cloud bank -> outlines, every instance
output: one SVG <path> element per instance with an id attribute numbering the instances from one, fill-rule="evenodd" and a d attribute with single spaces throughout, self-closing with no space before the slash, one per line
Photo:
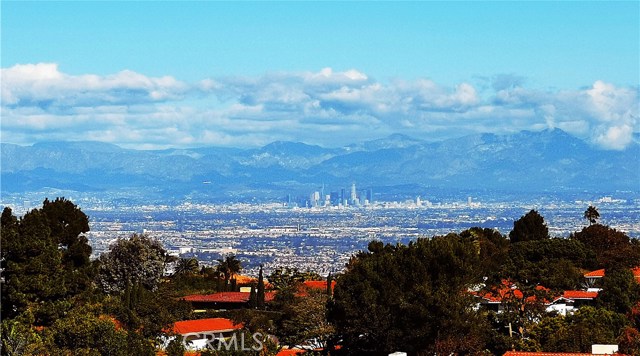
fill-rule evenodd
<path id="1" fill-rule="evenodd" d="M 547 91 L 526 88 L 526 78 L 501 73 L 492 78 L 478 78 L 452 86 L 442 85 L 427 79 L 379 81 L 357 70 L 337 71 L 327 68 L 314 72 L 289 72 L 271 73 L 256 77 L 235 77 L 207 78 L 195 83 L 185 83 L 170 76 L 152 77 L 126 70 L 105 76 L 91 74 L 73 75 L 62 72 L 55 63 L 19 64 L 0 71 L 1 87 L 2 141 L 23 144 L 55 140 L 95 140 L 138 148 L 189 147 L 211 145 L 244 147 L 261 145 L 277 140 L 291 140 L 330 146 L 337 146 L 396 133 L 403 133 L 426 139 L 440 139 L 482 132 L 504 133 L 551 128 L 559 128 L 583 138 L 604 149 L 622 150 L 632 142 L 634 132 L 640 132 L 638 88 L 619 87 L 601 80 L 575 90 Z"/>

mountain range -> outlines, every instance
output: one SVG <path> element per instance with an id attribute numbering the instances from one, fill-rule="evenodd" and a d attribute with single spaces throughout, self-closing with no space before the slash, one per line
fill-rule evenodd
<path id="1" fill-rule="evenodd" d="M 640 191 L 640 145 L 636 139 L 623 151 L 602 150 L 559 129 L 536 132 L 526 131 L 507 135 L 479 134 L 435 142 L 396 134 L 381 139 L 357 143 L 338 148 L 326 148 L 298 142 L 277 141 L 260 148 L 247 149 L 211 147 L 187 149 L 147 150 L 125 149 L 112 144 L 96 142 L 45 142 L 27 146 L 1 143 L 1 187 L 3 192 L 16 193 L 55 189 L 83 192 L 112 192 L 133 191 L 158 197 L 208 197 L 214 199 L 242 200 L 251 197 L 271 198 L 307 193 L 323 184 L 332 189 L 349 186 L 356 181 L 360 187 L 376 187 L 377 192 L 395 189 L 410 195 L 426 188 L 531 192 L 597 191 L 601 192 Z"/>

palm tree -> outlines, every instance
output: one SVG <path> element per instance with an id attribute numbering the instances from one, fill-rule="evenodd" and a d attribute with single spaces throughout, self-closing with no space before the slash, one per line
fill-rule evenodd
<path id="1" fill-rule="evenodd" d="M 600 215 L 597 210 L 596 207 L 590 205 L 584 213 L 584 218 L 588 220 L 590 225 L 594 224 L 598 221 L 596 220 L 599 219 Z"/>
<path id="2" fill-rule="evenodd" d="M 198 273 L 199 269 L 198 260 L 195 258 L 181 258 L 178 262 L 176 266 L 175 273 L 173 274 L 194 274 Z"/>
<path id="3" fill-rule="evenodd" d="M 229 255 L 223 259 L 218 259 L 219 264 L 216 266 L 216 270 L 219 274 L 223 276 L 225 280 L 225 285 L 227 285 L 230 279 L 232 279 L 241 269 L 241 262 L 233 255 Z"/>

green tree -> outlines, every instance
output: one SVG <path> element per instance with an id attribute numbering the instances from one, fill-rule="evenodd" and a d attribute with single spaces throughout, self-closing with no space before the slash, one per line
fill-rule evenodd
<path id="1" fill-rule="evenodd" d="M 62 248 L 63 258 L 63 263 L 68 268 L 81 268 L 89 265 L 89 258 L 92 251 L 87 238 L 84 234 L 89 231 L 89 219 L 75 204 L 64 198 L 57 198 L 52 202 L 46 199 L 43 203 L 42 211 L 47 218 L 49 226 L 51 230 L 51 234 L 58 242 Z"/>
<path id="2" fill-rule="evenodd" d="M 486 329 L 485 320 L 472 310 L 473 299 L 466 291 L 481 280 L 476 268 L 479 262 L 478 253 L 472 241 L 451 235 L 418 240 L 405 245 L 370 246 L 370 252 L 362 252 L 352 258 L 348 264 L 345 273 L 338 278 L 329 315 L 347 351 L 354 354 L 369 352 L 390 352 L 401 349 L 408 352 L 469 353 L 481 350 L 484 346 L 482 331 Z"/>
<path id="3" fill-rule="evenodd" d="M 514 227 L 509 236 L 511 243 L 515 243 L 525 241 L 548 239 L 549 237 L 548 228 L 542 216 L 535 210 L 532 210 L 514 222 Z"/>
<path id="4" fill-rule="evenodd" d="M 503 266 L 502 278 L 514 280 L 524 287 L 533 287 L 541 285 L 554 290 L 576 289 L 584 280 L 583 275 L 579 267 L 591 256 L 588 249 L 579 241 L 560 238 L 526 241 L 512 244 L 509 248 L 508 258 Z"/>
<path id="5" fill-rule="evenodd" d="M 623 268 L 606 269 L 606 275 L 602 278 L 600 286 L 603 289 L 599 292 L 597 300 L 598 305 L 615 312 L 622 314 L 631 313 L 633 306 L 640 302 L 640 285 L 636 282 L 632 273 L 629 269 Z"/>
<path id="6" fill-rule="evenodd" d="M 41 336 L 32 328 L 31 323 L 16 319 L 3 319 L 1 324 L 0 343 L 0 354 L 11 356 L 32 356 L 46 354 L 47 350 Z"/>
<path id="7" fill-rule="evenodd" d="M 197 274 L 199 271 L 199 264 L 197 258 L 180 258 L 177 262 L 174 274 Z"/>
<path id="8" fill-rule="evenodd" d="M 113 319 L 105 315 L 100 315 L 100 310 L 99 306 L 91 306 L 87 305 L 72 309 L 64 318 L 59 319 L 54 322 L 49 332 L 52 334 L 54 344 L 50 347 L 55 350 L 57 354 L 84 354 L 107 355 L 128 355 L 127 334 L 124 330 L 118 329 Z"/>
<path id="9" fill-rule="evenodd" d="M 265 305 L 265 287 L 263 273 L 263 268 L 261 264 L 260 267 L 257 285 L 257 308 L 262 309 L 264 309 Z"/>
<path id="10" fill-rule="evenodd" d="M 52 235 L 46 216 L 38 208 L 27 213 L 18 221 L 12 214 L 10 209 L 6 208 L 2 215 L 2 259 L 3 269 L 2 274 L 5 280 L 2 284 L 2 318 L 13 318 L 28 309 L 34 309 L 36 314 L 36 324 L 47 325 L 56 317 L 50 317 L 46 315 L 39 315 L 40 311 L 51 310 L 50 306 L 64 299 L 67 295 L 64 268 L 62 264 L 62 255 L 58 248 L 58 241 Z"/>
<path id="11" fill-rule="evenodd" d="M 295 297 L 292 303 L 288 304 L 284 308 L 280 326 L 277 330 L 279 338 L 286 344 L 291 345 L 307 345 L 316 348 L 326 348 L 329 340 L 334 336 L 335 330 L 332 324 L 327 321 L 327 307 L 328 297 L 324 291 L 314 290 L 310 290 L 307 295 L 303 296 Z"/>
<path id="12" fill-rule="evenodd" d="M 591 346 L 594 344 L 616 344 L 616 338 L 621 332 L 627 323 L 627 319 L 622 315 L 606 309 L 584 306 L 577 310 L 574 314 L 567 316 L 569 340 L 566 342 L 570 345 L 566 351 L 569 352 L 591 352 Z"/>
<path id="13" fill-rule="evenodd" d="M 637 240 L 631 240 L 625 233 L 601 224 L 593 224 L 571 235 L 569 239 L 574 239 L 579 241 L 585 245 L 595 255 L 595 259 L 590 263 L 584 267 L 592 269 L 603 268 L 632 268 L 640 265 L 640 245 Z"/>
<path id="14" fill-rule="evenodd" d="M 155 290 L 159 281 L 163 274 L 165 268 L 166 252 L 161 243 L 144 235 L 133 234 L 130 238 L 118 239 L 110 248 L 109 252 L 102 254 L 99 258 L 98 282 L 105 293 L 119 293 L 124 292 L 126 288 L 139 284 L 150 290 Z"/>
<path id="15" fill-rule="evenodd" d="M 241 269 L 241 262 L 237 259 L 235 255 L 229 255 L 222 259 L 218 259 L 218 265 L 216 266 L 216 270 L 219 274 L 219 275 L 223 276 L 225 284 L 225 288 L 229 288 L 229 281 L 234 279 L 235 275 L 239 273 Z"/>
<path id="16" fill-rule="evenodd" d="M 249 301 L 248 302 L 250 308 L 252 309 L 256 309 L 258 305 L 258 302 L 256 292 L 256 286 L 253 284 L 251 284 L 250 289 Z"/>
<path id="17" fill-rule="evenodd" d="M 584 217 L 589 223 L 589 225 L 595 224 L 600 217 L 600 215 L 596 208 L 596 207 L 590 205 L 586 210 L 584 213 Z"/>
<path id="18" fill-rule="evenodd" d="M 465 239 L 470 239 L 473 243 L 479 256 L 480 262 L 478 266 L 479 272 L 482 276 L 486 277 L 491 281 L 499 281 L 500 277 L 498 274 L 504 264 L 508 260 L 509 250 L 509 241 L 501 234 L 497 230 L 485 228 L 474 227 L 461 232 L 460 236 Z"/>

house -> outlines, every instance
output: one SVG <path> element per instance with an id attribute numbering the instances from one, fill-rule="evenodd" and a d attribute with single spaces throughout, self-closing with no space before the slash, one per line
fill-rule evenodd
<path id="1" fill-rule="evenodd" d="M 476 308 L 484 307 L 483 308 L 500 313 L 504 311 L 504 301 L 511 299 L 514 300 L 521 300 L 525 297 L 522 291 L 517 288 L 515 284 L 507 280 L 503 280 L 500 286 L 493 288 L 487 292 L 475 291 L 469 292 L 480 299 Z M 536 296 L 529 296 L 524 301 L 524 303 L 532 303 L 536 301 Z M 543 293 L 549 290 L 542 286 L 536 286 L 536 291 Z"/>
<path id="2" fill-rule="evenodd" d="M 236 332 L 244 328 L 243 324 L 235 324 L 232 320 L 225 318 L 207 318 L 209 319 L 188 320 L 175 322 L 173 326 L 169 329 L 163 330 L 168 334 L 174 334 L 181 335 L 191 350 L 201 350 L 207 348 L 213 341 L 229 338 Z M 165 348 L 177 336 L 171 336 L 164 339 Z"/>
<path id="3" fill-rule="evenodd" d="M 598 270 L 592 271 L 584 274 L 584 277 L 589 285 L 592 286 L 598 281 L 605 276 L 605 269 L 600 269 Z M 639 284 L 640 282 L 640 266 L 636 267 L 631 269 L 631 270 L 635 279 Z"/>
<path id="4" fill-rule="evenodd" d="M 302 297 L 307 296 L 310 291 L 326 292 L 327 288 L 327 281 L 305 281 L 301 283 L 296 296 Z M 331 285 L 331 290 L 333 291 L 337 282 L 332 280 Z"/>
<path id="5" fill-rule="evenodd" d="M 546 295 L 550 290 L 542 286 L 536 286 L 536 291 L 541 293 L 538 297 L 544 298 L 543 302 L 546 306 L 546 312 L 556 312 L 562 315 L 566 315 L 576 309 L 582 306 L 591 304 L 598 295 L 597 291 L 568 290 L 563 292 L 563 294 L 550 300 L 545 299 L 552 298 L 552 295 Z M 503 302 L 510 299 L 521 300 L 524 298 L 524 294 L 512 283 L 508 281 L 503 281 L 500 287 L 494 288 L 487 292 L 470 292 L 474 295 L 480 298 L 477 307 L 482 307 L 499 313 L 504 311 L 505 306 Z M 523 303 L 534 303 L 536 300 L 536 296 L 528 296 Z"/>
<path id="6" fill-rule="evenodd" d="M 194 309 L 214 309 L 218 310 L 237 309 L 248 307 L 250 292 L 219 292 L 205 295 L 202 294 L 190 295 L 180 298 L 183 300 L 190 302 Z M 267 303 L 272 301 L 275 296 L 275 292 L 265 292 L 265 302 Z"/>
<path id="7" fill-rule="evenodd" d="M 598 295 L 597 291 L 568 290 L 563 292 L 563 295 L 556 298 L 550 303 L 548 305 L 546 310 L 550 312 L 554 311 L 562 315 L 572 314 L 573 310 L 592 303 Z"/>

